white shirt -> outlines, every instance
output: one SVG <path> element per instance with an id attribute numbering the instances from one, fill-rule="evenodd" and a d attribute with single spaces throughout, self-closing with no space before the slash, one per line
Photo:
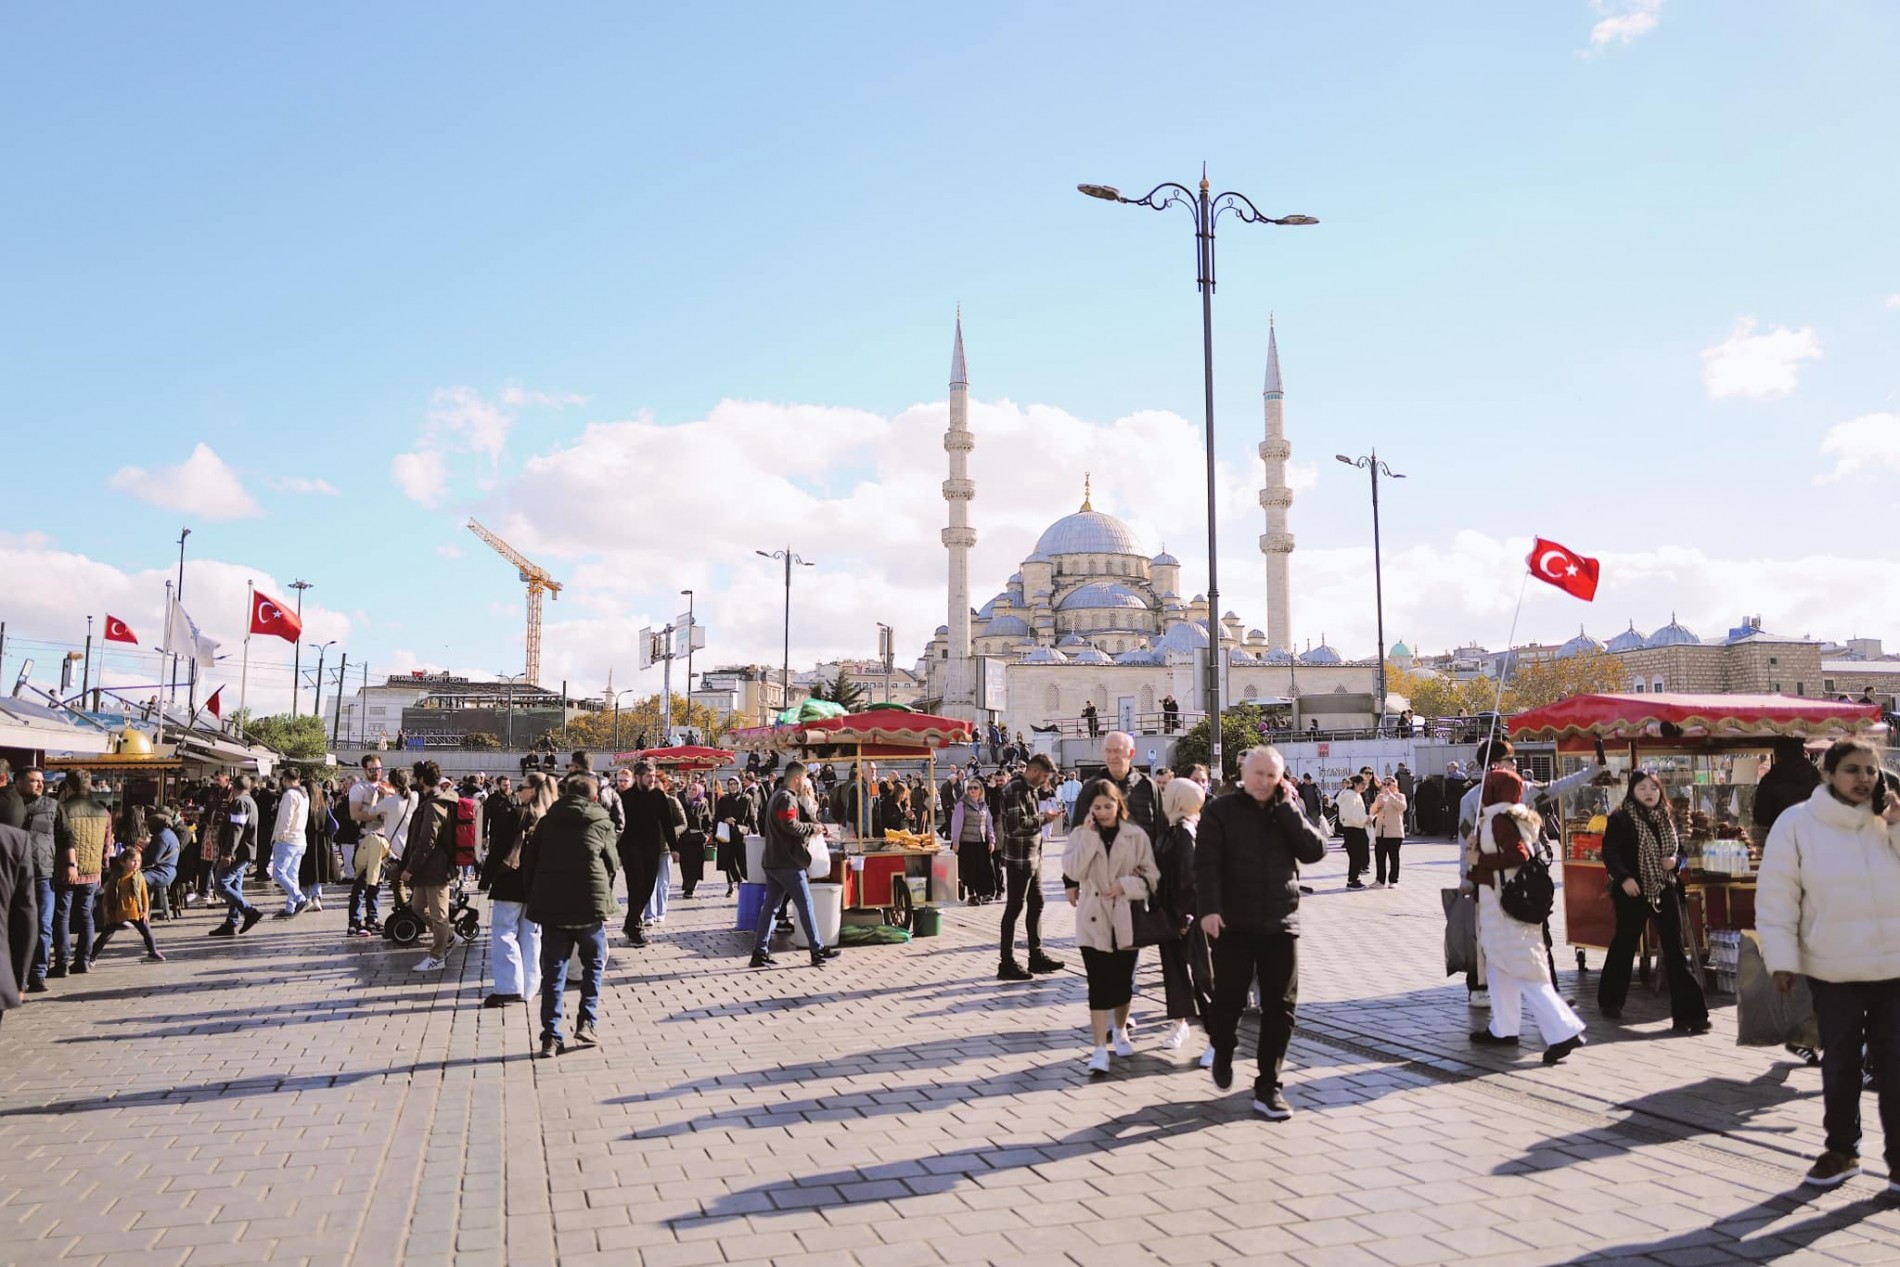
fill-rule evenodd
<path id="1" fill-rule="evenodd" d="M 381 795 L 375 782 L 359 778 L 350 788 L 347 803 L 350 816 L 367 829 L 376 830 L 373 816 Z"/>
<path id="2" fill-rule="evenodd" d="M 273 843 L 305 844 L 309 810 L 309 799 L 301 787 L 293 786 L 283 792 L 277 807 L 275 822 L 271 838 Z"/>
<path id="3" fill-rule="evenodd" d="M 414 809 L 420 799 L 414 792 L 398 795 L 392 791 L 377 803 L 378 823 L 376 829 L 387 839 L 392 856 L 400 859 L 403 855 Z"/>

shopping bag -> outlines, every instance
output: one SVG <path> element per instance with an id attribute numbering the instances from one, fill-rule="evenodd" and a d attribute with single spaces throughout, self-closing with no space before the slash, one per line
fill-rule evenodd
<path id="1" fill-rule="evenodd" d="M 1820 1039 L 1807 977 L 1797 974 L 1793 989 L 1784 994 L 1777 988 L 1763 958 L 1758 933 L 1747 931 L 1742 933 L 1737 969 L 1738 1045 L 1760 1047 L 1793 1046 L 1820 1049 Z"/>
<path id="2" fill-rule="evenodd" d="M 731 824 L 723 821 L 716 825 L 715 837 L 718 842 L 725 843 L 731 843 Z"/>
<path id="3" fill-rule="evenodd" d="M 1446 919 L 1444 943 L 1447 976 L 1476 972 L 1478 968 L 1477 953 L 1477 906 L 1475 895 L 1466 895 L 1456 888 L 1441 889 L 1441 899 Z"/>

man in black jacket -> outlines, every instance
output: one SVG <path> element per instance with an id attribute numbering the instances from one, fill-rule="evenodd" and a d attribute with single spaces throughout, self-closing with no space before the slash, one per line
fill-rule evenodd
<path id="1" fill-rule="evenodd" d="M 1142 828 L 1151 841 L 1157 839 L 1158 795 L 1153 781 L 1146 775 L 1134 769 L 1135 739 L 1127 732 L 1112 732 L 1103 743 L 1105 773 L 1087 781 L 1071 813 L 1070 828 L 1078 827 L 1086 818 L 1094 798 L 1093 784 L 1103 780 L 1113 782 L 1121 792 L 1129 813 L 1129 820 Z"/>
<path id="2" fill-rule="evenodd" d="M 9 825 L 0 825 L 0 1017 L 7 1010 L 22 1005 L 22 987 L 34 958 L 38 940 L 37 888 L 32 839 L 25 830 Z"/>
<path id="3" fill-rule="evenodd" d="M 1194 858 L 1196 898 L 1213 963 L 1215 988 L 1207 1029 L 1214 1052 L 1213 1079 L 1222 1091 L 1232 1086 L 1237 1026 L 1251 983 L 1259 976 L 1262 1003 L 1253 1109 L 1266 1119 L 1283 1120 L 1292 1113 L 1280 1089 L 1283 1064 L 1295 1021 L 1298 992 L 1298 866 L 1322 861 L 1327 849 L 1321 832 L 1300 812 L 1298 795 L 1284 779 L 1284 760 L 1274 748 L 1265 746 L 1251 749 L 1240 758 L 1242 790 L 1210 802 L 1201 816 Z"/>
<path id="4" fill-rule="evenodd" d="M 1040 918 L 1043 907 L 1041 884 L 1044 827 L 1062 818 L 1060 809 L 1043 810 L 1044 799 L 1053 796 L 1054 764 L 1048 756 L 1037 753 L 1005 787 L 999 800 L 998 830 L 1000 860 L 1006 884 L 1006 903 L 1001 926 L 1001 952 L 998 975 L 1000 980 L 1028 980 L 1035 974 L 1059 971 L 1064 964 L 1042 952 Z M 1024 915 L 1030 962 L 1026 970 L 1014 957 L 1014 934 L 1018 915 Z"/>
<path id="5" fill-rule="evenodd" d="M 661 856 L 678 848 L 673 801 L 659 785 L 657 770 L 651 761 L 643 759 L 633 765 L 634 785 L 619 797 L 624 820 L 619 839 L 619 856 L 627 877 L 628 913 L 623 930 L 631 946 L 647 945 L 642 915 L 658 881 Z"/>
<path id="6" fill-rule="evenodd" d="M 240 775 L 233 781 L 230 798 L 218 809 L 218 820 L 211 828 L 216 832 L 217 854 L 214 884 L 226 903 L 227 911 L 224 921 L 211 930 L 209 935 L 230 937 L 249 931 L 262 917 L 262 912 L 250 904 L 244 896 L 244 882 L 250 866 L 256 855 L 260 810 L 252 795 L 253 781 L 250 775 Z"/>
<path id="7" fill-rule="evenodd" d="M 763 842 L 762 866 L 767 878 L 765 898 L 757 919 L 751 967 L 758 968 L 775 964 L 768 950 L 774 914 L 783 899 L 790 898 L 806 931 L 813 967 L 821 967 L 838 953 L 825 946 L 816 926 L 807 874 L 809 841 L 820 833 L 816 803 L 811 794 L 804 764 L 794 761 L 787 765 L 783 785 L 772 797 L 761 831 Z"/>

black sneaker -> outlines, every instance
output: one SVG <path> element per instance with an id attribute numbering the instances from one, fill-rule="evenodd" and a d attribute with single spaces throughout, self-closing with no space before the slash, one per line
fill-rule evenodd
<path id="1" fill-rule="evenodd" d="M 1363 881 L 1351 881 L 1345 886 L 1347 890 L 1357 891 L 1366 889 L 1367 887 Z"/>
<path id="2" fill-rule="evenodd" d="M 1694 1036 L 1708 1033 L 1712 1029 L 1712 1024 L 1707 1018 L 1699 1020 L 1672 1025 L 1672 1032 Z"/>
<path id="3" fill-rule="evenodd" d="M 1212 1070 L 1213 1081 L 1217 1088 L 1223 1091 L 1230 1089 L 1233 1082 L 1233 1053 L 1216 1050 Z"/>
<path id="4" fill-rule="evenodd" d="M 1001 961 L 997 973 L 997 979 L 1005 981 L 1025 981 L 1033 979 L 1032 973 L 1026 969 L 1012 957 Z"/>
<path id="5" fill-rule="evenodd" d="M 244 913 L 242 925 L 238 932 L 249 932 L 263 917 L 262 911 L 253 909 Z"/>
<path id="6" fill-rule="evenodd" d="M 1517 1035 L 1506 1036 L 1498 1036 L 1487 1029 L 1472 1032 L 1468 1038 L 1471 1043 L 1482 1046 L 1518 1046 L 1521 1041 Z"/>
<path id="7" fill-rule="evenodd" d="M 633 947 L 642 948 L 649 945 L 648 940 L 642 932 L 636 931 L 631 932 L 628 936 L 628 944 Z"/>
<path id="8" fill-rule="evenodd" d="M 81 975 L 88 974 L 90 970 L 90 963 L 82 962 L 75 962 L 71 967 L 71 973 L 74 975 Z"/>
<path id="9" fill-rule="evenodd" d="M 55 978 L 65 978 L 68 974 L 68 966 L 64 963 L 52 963 L 45 974 L 48 979 Z"/>
<path id="10" fill-rule="evenodd" d="M 24 988 L 25 993 L 34 994 L 48 992 L 48 988 L 43 977 L 35 976 L 29 978 Z"/>
<path id="11" fill-rule="evenodd" d="M 1578 1037 L 1573 1037 L 1547 1047 L 1542 1056 L 1542 1062 L 1547 1066 L 1553 1066 L 1557 1064 L 1582 1045 L 1582 1039 Z"/>
<path id="12" fill-rule="evenodd" d="M 1251 1107 L 1256 1114 L 1270 1121 L 1282 1121 L 1291 1118 L 1293 1110 L 1279 1088 L 1263 1093 L 1256 1092 Z"/>
<path id="13" fill-rule="evenodd" d="M 591 1047 L 600 1045 L 593 1021 L 578 1023 L 575 1032 L 575 1039 L 578 1044 Z"/>
<path id="14" fill-rule="evenodd" d="M 222 924 L 215 927 L 207 933 L 208 936 L 219 937 L 236 937 L 237 929 L 233 926 L 226 924 Z"/>
<path id="15" fill-rule="evenodd" d="M 1029 971 L 1034 974 L 1046 974 L 1063 970 L 1065 966 L 1064 962 L 1037 951 L 1031 953 L 1028 962 Z"/>
<path id="16" fill-rule="evenodd" d="M 1804 1184 L 1815 1187 L 1832 1188 L 1861 1173 L 1860 1161 L 1857 1155 L 1828 1150 L 1816 1161 L 1803 1179 Z"/>
<path id="17" fill-rule="evenodd" d="M 821 950 L 813 950 L 810 955 L 810 966 L 817 968 L 823 968 L 827 966 L 829 957 Z"/>
<path id="18" fill-rule="evenodd" d="M 749 967 L 756 968 L 775 966 L 776 962 L 769 953 L 754 953 L 749 963 Z"/>

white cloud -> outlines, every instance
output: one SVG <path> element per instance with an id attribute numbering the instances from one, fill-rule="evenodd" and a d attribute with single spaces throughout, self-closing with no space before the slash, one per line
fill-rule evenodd
<path id="1" fill-rule="evenodd" d="M 447 469 L 442 452 L 431 449 L 425 449 L 396 455 L 391 462 L 391 475 L 405 496 L 430 508 L 435 507 L 447 492 Z"/>
<path id="2" fill-rule="evenodd" d="M 1823 454 L 1834 458 L 1835 466 L 1832 471 L 1816 478 L 1816 483 L 1829 483 L 1866 471 L 1888 471 L 1900 473 L 1900 413 L 1877 412 L 1858 417 L 1830 428 L 1823 437 L 1820 447 Z"/>
<path id="3" fill-rule="evenodd" d="M 211 448 L 200 441 L 182 464 L 150 470 L 133 466 L 122 467 L 107 479 L 108 486 L 161 509 L 189 511 L 210 522 L 259 516 L 262 512 L 245 490 L 237 474 Z"/>
<path id="4" fill-rule="evenodd" d="M 493 401 L 474 388 L 460 385 L 435 389 L 414 452 L 400 455 L 392 465 L 392 476 L 405 495 L 432 509 L 446 495 L 449 477 L 448 456 L 487 456 L 490 471 L 495 470 L 521 408 L 563 408 L 586 404 L 587 397 L 572 393 L 543 391 L 509 383 Z M 494 481 L 480 481 L 485 492 Z"/>
<path id="5" fill-rule="evenodd" d="M 294 494 L 314 494 L 330 496 L 338 495 L 338 490 L 327 481 L 320 478 L 310 478 L 288 476 L 271 478 L 268 482 L 271 488 L 277 491 Z"/>
<path id="6" fill-rule="evenodd" d="M 1727 340 L 1702 351 L 1704 385 L 1710 399 L 1766 399 L 1789 395 L 1797 388 L 1800 362 L 1822 358 L 1821 342 L 1811 327 L 1794 330 L 1782 326 L 1756 335 L 1757 321 L 1751 317 L 1741 317 Z"/>
<path id="7" fill-rule="evenodd" d="M 1593 25 L 1589 36 L 1592 49 L 1599 49 L 1613 43 L 1628 44 L 1653 29 L 1658 23 L 1662 0 L 1592 0 L 1592 8 L 1604 16 Z"/>
<path id="8" fill-rule="evenodd" d="M 1885 301 L 1885 306 L 1888 310 L 1895 311 L 1900 311 L 1900 291 L 1888 296 Z"/>
<path id="9" fill-rule="evenodd" d="M 435 553 L 440 557 L 447 559 L 457 559 L 463 557 L 463 550 L 455 545 L 447 544 L 442 544 L 435 547 Z"/>

